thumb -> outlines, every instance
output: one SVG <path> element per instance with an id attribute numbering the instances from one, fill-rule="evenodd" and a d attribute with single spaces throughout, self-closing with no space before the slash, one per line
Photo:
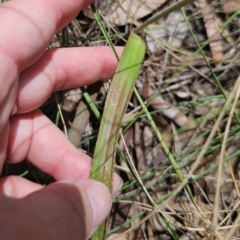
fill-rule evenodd
<path id="1" fill-rule="evenodd" d="M 11 239 L 44 239 L 53 240 L 58 239 L 62 240 L 69 239 L 73 240 L 82 239 L 87 239 L 95 228 L 103 221 L 109 212 L 111 207 L 111 196 L 106 186 L 101 183 L 88 179 L 83 179 L 79 180 L 75 180 L 61 181 L 50 185 L 40 190 L 35 192 L 20 200 L 13 200 L 18 202 L 18 208 L 14 207 L 14 211 L 15 219 L 19 219 L 16 215 L 21 216 L 21 221 L 14 224 L 15 226 L 20 225 L 16 238 Z M 24 238 L 19 238 L 20 235 Z"/>

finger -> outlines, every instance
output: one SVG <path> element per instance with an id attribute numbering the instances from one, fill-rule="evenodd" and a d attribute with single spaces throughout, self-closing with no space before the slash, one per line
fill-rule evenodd
<path id="1" fill-rule="evenodd" d="M 7 125 L 5 127 L 1 133 L 0 131 L 0 140 L 1 138 L 0 145 L 0 174 L 2 171 L 3 165 L 4 163 L 5 158 L 6 160 L 7 154 L 7 150 L 8 138 L 9 128 L 10 126 L 8 122 Z"/>
<path id="2" fill-rule="evenodd" d="M 0 49 L 2 53 L 12 59 L 16 64 L 20 71 L 24 69 L 35 61 L 40 57 L 47 47 L 52 38 L 53 34 L 60 30 L 72 20 L 79 12 L 81 10 L 87 6 L 93 1 L 89 0 L 43 0 L 39 1 L 29 0 L 20 0 L 16 1 L 12 1 L 2 4 L 0 8 L 0 28 L 4 33 L 0 39 Z M 21 23 L 16 27 L 16 23 Z M 30 36 L 32 40 L 28 40 Z"/>
<path id="3" fill-rule="evenodd" d="M 21 198 L 25 197 L 30 194 L 43 188 L 43 186 L 39 184 L 35 183 L 21 177 L 17 176 L 9 176 L 5 177 L 1 177 L 0 180 L 0 193 L 2 193 L 6 196 L 14 198 Z"/>
<path id="4" fill-rule="evenodd" d="M 5 33 L 1 35 L 0 42 L 0 71 L 1 75 L 0 80 L 1 91 L 0 100 L 0 110 L 1 114 L 0 123 L 0 133 L 2 132 L 11 114 L 15 101 L 17 89 L 17 82 L 19 74 L 21 71 L 30 65 L 42 55 L 52 38 L 53 34 L 58 31 L 72 19 L 77 15 L 80 10 L 90 4 L 91 0 L 43 0 L 39 1 L 29 0 L 20 0 L 16 1 L 8 1 L 0 6 L 0 30 Z M 0 162 L 4 161 L 0 157 Z"/>
<path id="5" fill-rule="evenodd" d="M 60 183 L 55 183 L 35 192 L 20 200 L 14 200 L 8 199 L 4 201 L 3 197 L 1 197 L 1 214 L 5 216 L 4 225 L 10 226 L 14 227 L 14 231 L 11 231 L 11 239 L 39 239 L 58 239 L 62 240 L 69 239 L 87 239 L 90 235 L 91 231 L 95 228 L 102 222 L 109 212 L 111 207 L 111 197 L 106 187 L 102 184 L 89 179 L 84 180 L 70 181 L 64 181 Z M 0 232 L 5 234 L 4 229 Z M 17 233 L 17 237 L 13 235 Z"/>
<path id="6" fill-rule="evenodd" d="M 8 139 L 9 127 L 10 127 L 9 123 L 6 123 L 5 127 L 2 130 L 0 127 L 0 140 L 1 138 L 0 145 L 0 173 L 1 173 L 3 168 L 4 162 L 7 156 L 7 149 Z"/>
<path id="7" fill-rule="evenodd" d="M 99 80 L 105 80 L 112 77 L 116 68 L 118 62 L 112 50 L 108 47 L 96 47 L 92 48 L 66 48 L 51 50 L 47 51 L 38 61 L 22 73 L 20 77 L 18 94 L 17 99 L 17 105 L 18 113 L 28 112 L 38 107 L 45 102 L 54 91 L 63 90 L 91 84 Z M 123 48 L 118 48 L 118 53 L 121 54 Z"/>
<path id="8" fill-rule="evenodd" d="M 35 111 L 28 114 L 20 115 L 15 115 L 11 120 L 10 125 L 11 123 L 8 145 L 8 157 L 7 161 L 14 163 L 19 162 L 26 158 L 43 171 L 53 176 L 56 180 L 69 179 L 85 178 L 89 176 L 91 162 L 91 158 L 77 149 L 70 143 L 62 132 L 45 116 L 39 111 Z"/>
<path id="9" fill-rule="evenodd" d="M 12 118 L 10 123 L 11 125 L 9 136 L 8 161 L 12 163 L 17 163 L 26 158 L 43 171 L 54 177 L 57 180 L 87 178 L 89 177 L 92 159 L 88 156 L 74 147 L 67 139 L 61 131 L 45 116 L 39 111 L 33 111 L 35 112 L 20 115 L 16 115 Z M 122 184 L 121 178 L 115 173 L 113 181 L 113 195 L 117 192 Z M 13 187 L 14 189 L 15 187 L 12 181 Z"/>
<path id="10" fill-rule="evenodd" d="M 0 180 L 0 193 L 2 193 L 6 196 L 14 198 L 21 198 L 25 197 L 30 194 L 43 188 L 45 186 L 30 181 L 22 177 L 18 176 L 8 176 L 6 177 L 1 177 Z M 122 180 L 115 172 L 114 176 L 113 191 L 114 197 L 122 184 Z"/>

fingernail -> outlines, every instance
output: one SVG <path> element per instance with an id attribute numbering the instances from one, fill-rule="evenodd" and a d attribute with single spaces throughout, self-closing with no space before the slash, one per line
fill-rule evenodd
<path id="1" fill-rule="evenodd" d="M 17 106 L 16 101 L 15 103 L 12 110 L 11 115 L 11 117 L 17 113 Z"/>
<path id="2" fill-rule="evenodd" d="M 123 181 L 121 177 L 116 173 L 114 173 L 113 181 L 113 185 L 112 196 L 117 197 L 115 196 L 119 194 L 119 190 L 120 190 L 123 184 Z"/>
<path id="3" fill-rule="evenodd" d="M 122 188 L 123 184 L 123 180 L 120 176 L 120 183 L 118 191 Z"/>
<path id="4" fill-rule="evenodd" d="M 86 190 L 87 193 L 90 201 L 93 213 L 93 226 L 92 228 L 94 229 L 106 218 L 110 211 L 112 203 L 111 195 L 110 195 L 109 191 L 105 185 L 99 182 L 92 181 L 94 182 L 88 186 Z"/>
<path id="5" fill-rule="evenodd" d="M 114 179 L 113 183 L 114 181 L 113 188 L 112 197 L 115 198 L 120 194 L 120 190 L 123 184 L 123 180 L 119 175 L 115 174 Z"/>

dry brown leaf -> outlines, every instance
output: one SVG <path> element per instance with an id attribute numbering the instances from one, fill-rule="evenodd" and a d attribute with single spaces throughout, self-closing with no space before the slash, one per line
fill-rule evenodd
<path id="1" fill-rule="evenodd" d="M 200 236 L 199 237 L 196 233 L 195 235 L 196 239 L 203 239 L 208 236 L 206 231 L 202 231 L 202 229 L 206 229 L 206 224 L 200 216 L 200 213 L 197 213 L 195 209 L 193 207 L 192 203 L 191 203 L 187 201 L 179 201 L 179 202 L 171 204 L 171 208 L 177 213 L 176 216 L 178 215 L 182 215 L 184 220 L 183 221 L 184 226 L 185 226 L 188 228 L 198 229 L 199 227 L 199 230 L 197 231 Z M 201 203 L 199 203 L 201 209 L 204 213 L 203 215 L 207 215 L 210 219 L 211 215 L 212 214 L 207 214 L 205 213 L 210 213 L 212 211 L 211 207 L 207 204 Z"/>
<path id="2" fill-rule="evenodd" d="M 199 0 L 199 6 L 202 12 L 206 30 L 208 38 L 212 38 L 212 39 L 209 45 L 211 50 L 212 57 L 215 64 L 218 64 L 223 58 L 223 54 L 221 37 L 220 33 L 218 31 L 219 27 L 217 17 L 215 13 L 215 10 L 213 5 L 211 4 L 206 0 Z M 213 36 L 214 34 L 214 38 Z"/>
<path id="3" fill-rule="evenodd" d="M 109 240 L 129 240 L 129 233 L 116 233 L 111 235 L 106 239 Z"/>
<path id="4" fill-rule="evenodd" d="M 100 3 L 99 6 L 100 11 L 105 17 L 105 18 L 110 24 L 115 25 L 124 25 L 128 23 L 131 23 L 131 19 L 126 15 L 126 12 L 134 19 L 139 19 L 151 13 L 157 9 L 161 6 L 167 1 L 165 0 L 123 0 L 117 1 L 107 0 L 108 4 L 104 4 Z M 122 5 L 122 8 L 119 6 L 118 2 Z M 123 7 L 125 11 L 125 12 L 122 10 Z"/>
<path id="5" fill-rule="evenodd" d="M 174 107 L 171 107 L 172 105 L 161 97 L 162 96 L 158 96 L 151 102 L 151 106 L 155 109 L 157 110 L 162 109 L 166 109 L 161 112 L 170 119 L 176 124 L 181 127 L 188 123 L 189 122 L 187 116 L 180 112 L 178 108 Z M 154 93 L 148 83 L 145 84 L 142 94 L 144 99 L 146 100 L 150 98 Z"/>
<path id="6" fill-rule="evenodd" d="M 225 13 L 228 13 L 237 11 L 240 7 L 240 0 L 220 0 L 220 2 L 222 6 Z"/>
<path id="7" fill-rule="evenodd" d="M 155 40 L 163 41 L 172 46 L 176 48 L 178 48 L 182 46 L 183 41 L 186 36 L 188 32 L 188 28 L 180 11 L 175 11 L 177 12 L 170 13 L 167 17 L 167 18 L 161 21 L 161 20 L 154 24 L 150 25 L 147 29 L 149 36 L 147 34 L 146 38 L 146 42 L 149 50 L 154 53 L 160 49 L 161 45 Z"/>
<path id="8" fill-rule="evenodd" d="M 63 102 L 62 109 L 68 112 L 71 112 L 76 105 L 79 100 L 80 100 L 81 96 L 81 90 L 79 89 L 72 89 L 74 90 L 70 90 L 65 93 L 64 96 Z"/>

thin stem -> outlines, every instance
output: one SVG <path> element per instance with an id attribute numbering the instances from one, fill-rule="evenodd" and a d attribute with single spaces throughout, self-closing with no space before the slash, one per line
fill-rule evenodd
<path id="1" fill-rule="evenodd" d="M 174 4 L 160 12 L 153 16 L 147 20 L 142 24 L 135 29 L 134 32 L 135 34 L 139 33 L 145 28 L 149 25 L 153 23 L 161 18 L 162 18 L 168 15 L 172 12 L 176 10 L 178 10 L 182 7 L 191 3 L 195 1 L 196 0 L 185 0 L 178 2 Z"/>

